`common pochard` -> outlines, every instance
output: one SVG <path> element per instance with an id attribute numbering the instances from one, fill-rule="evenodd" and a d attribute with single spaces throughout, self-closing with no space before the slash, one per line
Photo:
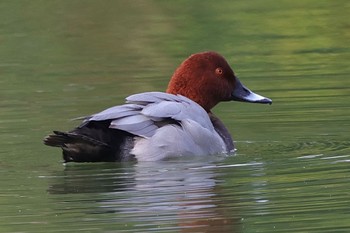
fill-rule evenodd
<path id="1" fill-rule="evenodd" d="M 46 145 L 62 148 L 64 161 L 85 162 L 137 160 L 142 161 L 154 161 L 183 156 L 196 155 L 212 155 L 226 153 L 233 153 L 235 149 L 231 135 L 220 119 L 211 112 L 212 108 L 221 101 L 238 101 L 268 104 L 273 103 L 270 99 L 254 93 L 244 86 L 239 80 L 223 56 L 215 52 L 202 52 L 190 56 L 176 69 L 170 81 L 166 92 L 148 92 L 132 95 L 126 98 L 126 103 L 121 105 L 112 107 L 98 113 L 85 117 L 81 125 L 69 132 L 62 132 L 56 131 L 43 139 Z"/>

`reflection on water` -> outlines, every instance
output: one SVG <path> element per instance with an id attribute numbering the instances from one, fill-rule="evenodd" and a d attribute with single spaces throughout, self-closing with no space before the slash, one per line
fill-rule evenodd
<path id="1" fill-rule="evenodd" d="M 63 174 L 56 174 L 50 177 L 50 183 L 49 194 L 81 194 L 94 192 L 99 195 L 95 208 L 86 210 L 87 212 L 102 215 L 108 215 L 108 221 L 114 222 L 125 223 L 127 228 L 140 229 L 163 229 L 171 232 L 177 229 L 183 232 L 239 232 L 240 226 L 240 220 L 236 214 L 228 213 L 222 207 L 223 203 L 218 197 L 220 193 L 220 182 L 224 181 L 215 173 L 217 168 L 212 162 L 195 162 L 191 161 L 183 162 L 163 162 L 115 165 L 108 165 L 104 168 L 95 169 L 90 166 L 67 166 Z M 233 206 L 235 197 L 231 195 L 230 200 Z M 54 199 L 60 200 L 60 196 L 54 196 Z M 169 225 L 165 229 L 164 225 Z"/>
<path id="2" fill-rule="evenodd" d="M 80 226 L 89 225 L 89 221 L 93 220 L 95 228 L 101 230 L 118 229 L 122 232 L 158 231 L 177 232 L 296 232 L 300 231 L 327 232 L 335 227 L 335 222 L 340 229 L 348 228 L 348 208 L 349 168 L 350 154 L 335 156 L 327 156 L 320 154 L 307 154 L 288 159 L 282 158 L 269 159 L 262 155 L 258 156 L 253 155 L 228 157 L 221 161 L 184 161 L 126 164 L 78 164 L 67 165 L 63 171 L 58 171 L 50 176 L 44 177 L 49 183 L 50 202 L 57 203 L 56 214 L 64 216 L 70 213 L 80 213 L 75 217 L 81 220 Z"/>

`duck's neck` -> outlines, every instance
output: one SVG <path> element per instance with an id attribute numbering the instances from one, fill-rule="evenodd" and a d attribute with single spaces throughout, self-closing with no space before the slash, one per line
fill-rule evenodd
<path id="1" fill-rule="evenodd" d="M 227 128 L 225 126 L 222 121 L 211 112 L 208 113 L 208 114 L 213 125 L 215 130 L 223 140 L 226 146 L 227 152 L 235 151 L 233 150 L 235 149 L 232 137 L 229 132 Z"/>

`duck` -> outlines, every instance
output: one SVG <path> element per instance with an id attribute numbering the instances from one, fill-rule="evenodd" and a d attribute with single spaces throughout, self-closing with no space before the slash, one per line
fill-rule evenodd
<path id="1" fill-rule="evenodd" d="M 253 92 L 243 85 L 224 57 L 218 53 L 213 51 L 194 53 L 181 63 L 172 76 L 165 92 L 147 92 L 135 94 L 128 96 L 124 104 L 114 106 L 97 113 L 80 118 L 82 123 L 69 132 L 55 131 L 43 139 L 45 145 L 61 148 L 64 162 L 110 162 L 135 160 L 140 161 L 157 161 L 190 156 L 196 156 L 226 154 L 233 154 L 236 149 L 231 135 L 225 124 L 211 111 L 218 103 L 228 101 L 235 101 L 265 104 L 272 104 L 272 100 Z"/>

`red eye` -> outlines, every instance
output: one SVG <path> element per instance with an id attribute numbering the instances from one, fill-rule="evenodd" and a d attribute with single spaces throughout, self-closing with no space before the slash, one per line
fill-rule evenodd
<path id="1" fill-rule="evenodd" d="M 216 67 L 215 73 L 218 75 L 222 75 L 223 73 L 223 72 L 222 68 L 218 67 L 217 69 Z"/>

